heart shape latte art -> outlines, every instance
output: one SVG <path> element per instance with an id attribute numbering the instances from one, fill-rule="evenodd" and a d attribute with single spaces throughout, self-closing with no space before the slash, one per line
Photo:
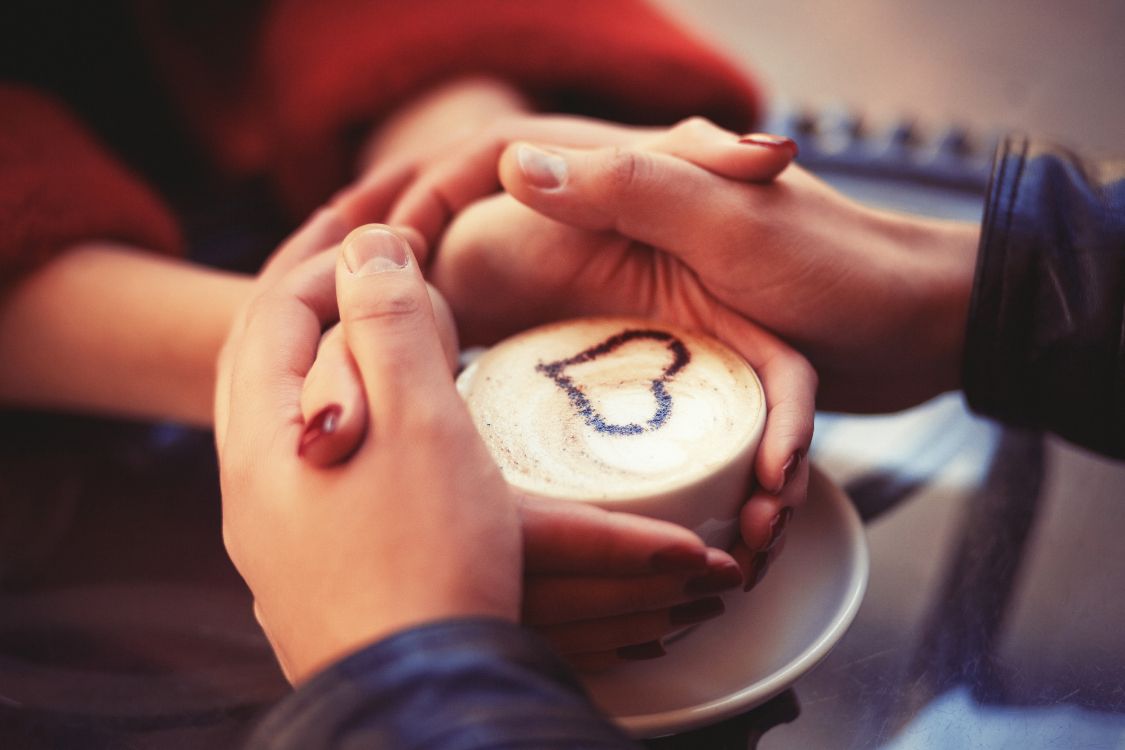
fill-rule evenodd
<path id="1" fill-rule="evenodd" d="M 664 425 L 672 412 L 673 400 L 665 385 L 691 361 L 691 354 L 684 342 L 670 333 L 658 330 L 648 329 L 644 330 L 625 330 L 571 357 L 548 363 L 541 363 L 536 366 L 537 371 L 551 378 L 558 387 L 566 393 L 572 406 L 588 425 L 603 434 L 616 435 L 635 435 L 658 429 Z M 623 424 L 610 422 L 601 412 L 594 407 L 585 391 L 567 372 L 570 367 L 595 361 L 603 357 L 609 356 L 626 344 L 640 340 L 649 340 L 665 343 L 672 356 L 672 361 L 657 378 L 651 380 L 650 388 L 655 403 L 653 416 L 642 424 L 635 422 Z"/>
<path id="2" fill-rule="evenodd" d="M 581 318 L 545 325 L 506 339 L 474 359 L 459 376 L 456 384 L 488 449 L 509 483 L 524 494 L 557 498 L 615 502 L 666 494 L 670 488 L 699 485 L 703 491 L 725 496 L 726 489 L 711 486 L 709 478 L 725 474 L 727 465 L 739 464 L 741 473 L 731 479 L 739 496 L 744 490 L 748 467 L 743 458 L 754 450 L 764 422 L 765 403 L 757 376 L 740 356 L 722 343 L 700 332 L 642 318 Z"/>

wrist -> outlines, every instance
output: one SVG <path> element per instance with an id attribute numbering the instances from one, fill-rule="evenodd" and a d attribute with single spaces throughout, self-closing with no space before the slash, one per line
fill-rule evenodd
<path id="1" fill-rule="evenodd" d="M 236 315 L 253 291 L 255 277 L 195 267 L 190 279 L 185 279 L 177 299 L 185 302 L 181 309 L 194 317 L 194 329 L 176 345 L 176 353 L 170 360 L 171 387 L 159 395 L 158 412 L 168 418 L 200 426 L 212 426 L 214 418 L 214 400 L 218 358 Z M 190 312 L 187 300 L 206 300 L 206 309 Z"/>
<path id="2" fill-rule="evenodd" d="M 76 246 L 30 276 L 7 294 L 0 308 L 0 350 L 8 366 L 0 377 L 0 402 L 30 408 L 87 412 L 148 419 L 166 419 L 201 425 L 211 424 L 215 360 L 236 311 L 249 291 L 252 279 L 153 255 L 111 243 L 92 243 Z"/>
<path id="3" fill-rule="evenodd" d="M 518 626 L 518 618 L 513 614 L 490 611 L 479 606 L 447 606 L 431 607 L 421 611 L 410 611 L 387 615 L 386 610 L 365 612 L 359 617 L 343 617 L 329 618 L 331 622 L 319 622 L 306 628 L 303 623 L 284 634 L 284 638 L 277 638 L 260 612 L 257 616 L 288 681 L 298 687 L 334 665 L 347 660 L 375 644 L 395 639 L 403 634 L 442 626 L 449 623 L 479 621 L 509 626 Z M 345 613 L 352 609 L 355 599 L 344 599 L 339 611 Z"/>
<path id="4" fill-rule="evenodd" d="M 960 388 L 965 336 L 979 237 L 979 227 L 965 222 L 914 219 L 915 243 L 906 246 L 912 256 L 917 282 L 915 289 L 917 310 L 915 318 L 924 350 L 923 359 L 930 372 L 933 395 Z"/>

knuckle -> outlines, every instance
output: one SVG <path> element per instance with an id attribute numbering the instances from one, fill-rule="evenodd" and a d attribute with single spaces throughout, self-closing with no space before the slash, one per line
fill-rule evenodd
<path id="1" fill-rule="evenodd" d="M 373 323 L 385 326 L 405 325 L 417 319 L 426 308 L 428 303 L 425 297 L 424 285 L 418 284 L 407 287 L 385 290 L 381 293 L 369 296 L 365 295 L 354 300 L 348 311 L 348 320 L 352 323 Z"/>
<path id="2" fill-rule="evenodd" d="M 792 383 L 811 384 L 814 389 L 818 383 L 818 375 L 816 370 L 805 356 L 800 352 L 788 346 L 781 346 L 773 356 L 777 361 L 777 369 L 785 372 L 788 380 Z"/>
<path id="3" fill-rule="evenodd" d="M 607 156 L 605 172 L 607 190 L 612 193 L 622 194 L 631 192 L 651 175 L 652 169 L 651 158 L 646 154 L 636 150 L 619 147 L 614 147 Z"/>
<path id="4" fill-rule="evenodd" d="M 791 354 L 793 361 L 791 365 L 795 374 L 799 376 L 798 382 L 803 382 L 807 391 L 810 392 L 814 399 L 819 387 L 819 375 L 817 371 L 805 357 L 797 352 Z"/>
<path id="5" fill-rule="evenodd" d="M 701 116 L 693 116 L 678 123 L 670 132 L 671 138 L 683 148 L 704 143 L 713 142 L 717 139 L 722 139 L 729 134 L 711 121 Z"/>
<path id="6" fill-rule="evenodd" d="M 249 328 L 254 326 L 264 318 L 268 319 L 270 310 L 272 309 L 276 302 L 277 293 L 271 288 L 258 294 L 251 299 L 245 310 L 245 327 Z"/>
<path id="7" fill-rule="evenodd" d="M 419 443 L 435 446 L 455 445 L 464 438 L 460 431 L 461 426 L 445 401 L 439 403 L 435 400 L 428 400 L 413 405 L 409 414 L 411 429 Z"/>
<path id="8" fill-rule="evenodd" d="M 513 138 L 515 133 L 519 132 L 527 115 L 504 114 L 498 117 L 486 126 L 483 132 L 484 140 L 491 144 L 502 144 Z"/>
<path id="9" fill-rule="evenodd" d="M 713 132 L 717 128 L 714 124 L 706 118 L 697 115 L 686 118 L 678 123 L 673 129 L 680 134 L 691 136 L 707 135 Z"/>
<path id="10" fill-rule="evenodd" d="M 818 371 L 814 368 L 810 362 L 802 357 L 801 365 L 805 372 L 805 376 L 811 390 L 814 395 L 818 392 L 820 383 L 820 377 Z"/>
<path id="11" fill-rule="evenodd" d="M 653 583 L 641 585 L 631 585 L 623 592 L 622 613 L 631 613 L 648 611 L 663 606 L 669 606 L 668 597 L 661 587 Z"/>

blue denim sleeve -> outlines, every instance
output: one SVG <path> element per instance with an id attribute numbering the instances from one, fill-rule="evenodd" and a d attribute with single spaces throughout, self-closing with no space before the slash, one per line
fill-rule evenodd
<path id="1" fill-rule="evenodd" d="M 392 749 L 458 750 L 536 748 L 541 750 L 634 747 L 628 738 L 593 707 L 575 676 L 537 637 L 514 624 L 484 618 L 442 621 L 395 634 L 346 658 L 320 673 L 276 706 L 259 725 L 248 746 L 253 750 Z"/>
<path id="2" fill-rule="evenodd" d="M 1049 430 L 1085 447 L 1125 459 L 1125 160 L 1091 160 L 1049 143 L 1014 135 L 1005 141 L 998 152 L 987 199 L 965 347 L 964 390 L 973 409 L 1013 424 Z"/>

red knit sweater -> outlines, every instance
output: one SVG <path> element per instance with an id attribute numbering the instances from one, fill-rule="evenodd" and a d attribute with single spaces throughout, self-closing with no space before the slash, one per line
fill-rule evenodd
<path id="1" fill-rule="evenodd" d="M 135 16 L 156 75 L 182 121 L 217 167 L 231 176 L 259 175 L 271 179 L 287 207 L 300 216 L 348 180 L 359 133 L 420 92 L 445 80 L 474 73 L 498 76 L 518 86 L 544 109 L 579 112 L 627 122 L 657 124 L 699 113 L 735 129 L 750 126 L 759 107 L 755 89 L 745 76 L 715 51 L 639 0 L 568 0 L 561 2 L 526 0 L 277 0 L 231 12 L 232 2 L 197 2 L 189 15 L 177 4 L 137 3 Z M 0 82 L 0 285 L 44 261 L 73 242 L 88 239 L 117 240 L 161 252 L 178 252 L 181 243 L 175 220 L 154 190 L 116 159 L 110 146 L 98 142 L 60 99 L 10 79 Z"/>

